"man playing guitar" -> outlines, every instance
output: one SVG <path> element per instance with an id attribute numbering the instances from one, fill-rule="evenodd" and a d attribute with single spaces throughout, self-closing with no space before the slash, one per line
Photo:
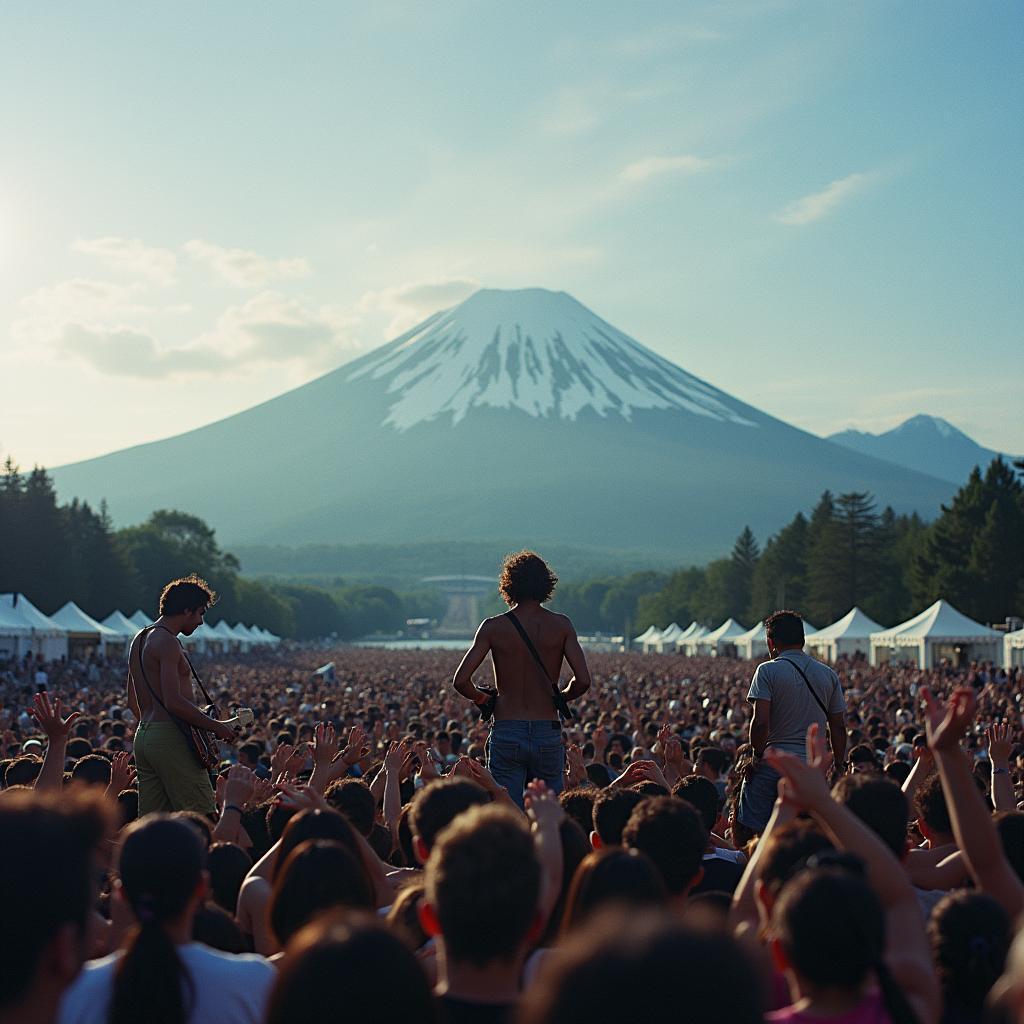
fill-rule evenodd
<path id="1" fill-rule="evenodd" d="M 161 593 L 158 620 L 135 636 L 128 654 L 127 702 L 139 722 L 134 742 L 139 794 L 138 817 L 154 812 L 190 810 L 209 815 L 216 814 L 215 794 L 208 771 L 200 763 L 192 749 L 189 727 L 201 729 L 230 744 L 236 738 L 233 725 L 216 720 L 203 712 L 195 702 L 191 666 L 178 639 L 179 634 L 190 636 L 203 621 L 204 614 L 217 597 L 205 581 L 194 575 L 171 581 Z"/>

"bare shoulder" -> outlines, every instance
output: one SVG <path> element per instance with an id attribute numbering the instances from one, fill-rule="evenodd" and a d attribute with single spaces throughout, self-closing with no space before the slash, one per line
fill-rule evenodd
<path id="1" fill-rule="evenodd" d="M 575 628 L 571 620 L 567 615 L 545 609 L 545 610 L 552 618 L 563 632 L 567 634 L 575 634 Z"/>

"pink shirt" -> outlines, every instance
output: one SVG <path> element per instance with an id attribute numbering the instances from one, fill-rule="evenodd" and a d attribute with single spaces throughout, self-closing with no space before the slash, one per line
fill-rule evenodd
<path id="1" fill-rule="evenodd" d="M 826 1017 L 798 1010 L 791 1006 L 767 1013 L 765 1020 L 785 1024 L 892 1024 L 891 1018 L 883 1003 L 880 992 L 876 990 L 867 995 L 858 1005 L 844 1014 Z"/>

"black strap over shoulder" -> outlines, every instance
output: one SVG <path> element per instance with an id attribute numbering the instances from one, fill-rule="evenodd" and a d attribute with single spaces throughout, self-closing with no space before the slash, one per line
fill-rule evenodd
<path id="1" fill-rule="evenodd" d="M 548 672 L 540 656 L 526 631 L 512 610 L 504 614 L 511 622 L 527 647 L 546 680 L 551 686 L 552 696 L 556 709 L 563 720 L 571 720 L 574 716 L 564 696 L 553 681 L 549 678 Z"/>
<path id="2" fill-rule="evenodd" d="M 781 661 L 788 663 L 800 674 L 812 696 L 826 716 L 828 718 L 828 712 L 825 705 L 810 682 L 807 676 L 799 666 L 799 665 L 789 659 L 779 656 L 775 660 L 776 662 Z"/>

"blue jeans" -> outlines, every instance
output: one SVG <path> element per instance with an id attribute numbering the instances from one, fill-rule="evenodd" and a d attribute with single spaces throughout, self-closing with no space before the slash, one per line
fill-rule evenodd
<path id="1" fill-rule="evenodd" d="M 565 752 L 561 734 L 561 723 L 557 721 L 498 720 L 492 726 L 488 747 L 488 768 L 498 784 L 504 787 L 519 806 L 523 806 L 526 783 L 531 779 L 542 779 L 555 794 L 561 793 L 564 785 Z"/>
<path id="2" fill-rule="evenodd" d="M 752 777 L 742 783 L 737 819 L 742 824 L 758 833 L 763 832 L 771 815 L 778 793 L 779 772 L 762 763 Z"/>

